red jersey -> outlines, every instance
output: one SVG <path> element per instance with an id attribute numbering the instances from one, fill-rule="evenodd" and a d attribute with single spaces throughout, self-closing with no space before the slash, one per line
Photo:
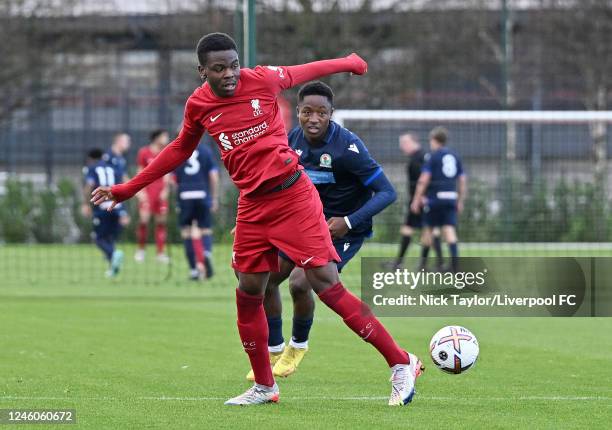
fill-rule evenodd
<path id="1" fill-rule="evenodd" d="M 174 169 L 190 157 L 197 146 L 205 129 L 209 132 L 220 148 L 222 160 L 233 181 L 244 197 L 258 191 L 265 191 L 283 182 L 298 166 L 297 155 L 290 148 L 276 97 L 281 91 L 311 80 L 334 73 L 347 72 L 362 74 L 367 71 L 367 63 L 354 53 L 345 58 L 326 60 L 295 66 L 258 66 L 253 69 L 243 68 L 234 94 L 230 97 L 216 97 L 207 82 L 195 90 L 186 103 L 183 126 L 178 137 L 161 152 L 148 167 L 127 183 L 112 187 L 113 198 L 118 202 L 128 199 L 145 186 Z"/>
<path id="2" fill-rule="evenodd" d="M 151 149 L 149 145 L 148 145 L 138 150 L 137 156 L 137 163 L 139 167 L 143 169 L 147 167 L 155 158 L 160 153 L 154 153 Z M 154 181 L 146 187 L 145 191 L 151 196 L 158 198 L 162 192 L 164 188 L 164 181 L 163 176 Z"/>

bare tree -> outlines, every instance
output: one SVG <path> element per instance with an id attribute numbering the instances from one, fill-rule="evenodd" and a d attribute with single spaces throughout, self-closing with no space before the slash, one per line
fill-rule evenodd
<path id="1" fill-rule="evenodd" d="M 612 0 L 544 0 L 550 18 L 548 24 L 543 30 L 548 48 L 546 65 L 550 73 L 560 73 L 575 76 L 581 86 L 582 99 L 585 107 L 590 110 L 607 110 L 612 90 Z M 607 160 L 606 139 L 606 125 L 601 123 L 591 125 L 590 132 L 593 146 L 594 162 L 594 183 L 604 186 L 605 182 Z"/>

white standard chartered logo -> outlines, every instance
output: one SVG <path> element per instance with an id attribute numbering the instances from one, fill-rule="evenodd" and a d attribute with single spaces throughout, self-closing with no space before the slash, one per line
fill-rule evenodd
<path id="1" fill-rule="evenodd" d="M 219 141 L 225 150 L 230 150 L 233 148 L 226 134 L 222 132 L 219 136 Z"/>
<path id="2" fill-rule="evenodd" d="M 268 127 L 267 121 L 265 121 L 257 125 L 244 130 L 233 133 L 229 137 L 226 133 L 222 132 L 218 137 L 219 142 L 223 149 L 223 150 L 228 151 L 239 145 L 243 144 L 255 139 L 260 136 L 264 134 Z"/>

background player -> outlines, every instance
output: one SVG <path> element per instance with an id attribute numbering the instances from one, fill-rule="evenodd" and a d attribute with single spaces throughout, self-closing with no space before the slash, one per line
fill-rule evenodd
<path id="1" fill-rule="evenodd" d="M 155 238 L 158 262 L 166 263 L 170 260 L 165 251 L 167 232 L 167 224 L 168 201 L 170 182 L 170 176 L 167 175 L 153 182 L 140 192 L 137 195 L 139 203 L 138 211 L 139 215 L 139 222 L 137 231 L 138 247 L 135 256 L 136 262 L 142 262 L 145 258 L 145 249 L 148 236 L 148 227 L 152 214 L 154 218 L 155 228 Z M 169 133 L 165 130 L 159 129 L 153 131 L 150 135 L 149 144 L 139 150 L 137 156 L 138 172 L 140 172 L 150 164 L 169 142 Z"/>
<path id="2" fill-rule="evenodd" d="M 458 269 L 458 240 L 456 232 L 457 214 L 462 212 L 467 190 L 467 183 L 460 159 L 457 154 L 446 147 L 448 136 L 447 130 L 442 127 L 436 127 L 430 133 L 430 141 L 431 155 L 424 165 L 417 186 L 411 208 L 416 213 L 420 212 L 424 196 L 427 196 L 423 208 L 423 219 L 425 226 L 422 239 L 425 246 L 431 246 L 432 234 L 432 228 L 441 227 L 443 238 L 448 245 L 451 258 L 451 268 L 455 273 Z"/>
<path id="3" fill-rule="evenodd" d="M 394 268 L 400 268 L 405 254 L 410 244 L 415 229 L 422 229 L 422 223 L 421 214 L 413 212 L 410 208 L 414 197 L 418 180 L 420 176 L 422 167 L 425 161 L 430 156 L 422 148 L 416 134 L 410 132 L 402 134 L 399 138 L 399 146 L 401 151 L 411 159 L 407 164 L 407 181 L 409 185 L 408 205 L 408 209 L 405 222 L 400 228 L 401 240 L 398 255 L 394 264 Z M 437 256 L 438 269 L 442 267 L 442 252 L 440 242 L 440 238 L 438 229 L 433 229 L 433 246 Z M 420 268 L 426 268 L 426 259 L 431 247 L 422 244 Z"/>
<path id="4" fill-rule="evenodd" d="M 119 167 L 103 160 L 103 152 L 98 149 L 92 149 L 88 154 L 87 165 L 84 169 L 85 182 L 83 189 L 83 194 L 86 199 L 82 211 L 84 216 L 93 216 L 92 220 L 93 226 L 93 234 L 96 245 L 103 253 L 109 264 L 109 268 L 105 275 L 112 277 L 116 276 L 121 269 L 124 253 L 120 250 L 115 248 L 115 244 L 118 239 L 123 227 L 129 223 L 129 218 L 122 205 L 117 205 L 110 211 L 106 210 L 111 207 L 111 202 L 106 202 L 94 207 L 92 212 L 88 200 L 92 190 L 100 186 L 111 186 L 121 181 L 122 172 Z"/>
<path id="5" fill-rule="evenodd" d="M 334 248 L 318 194 L 312 182 L 302 174 L 295 152 L 290 149 L 276 99 L 281 91 L 325 75 L 343 72 L 365 74 L 368 65 L 357 55 L 293 66 L 271 66 L 241 69 L 235 42 L 227 34 L 211 33 L 199 40 L 197 48 L 200 78 L 207 81 L 193 92 L 186 104 L 183 127 L 178 137 L 146 168 L 126 184 L 113 187 L 99 187 L 91 196 L 95 204 L 112 201 L 111 209 L 116 203 L 131 197 L 143 187 L 173 170 L 190 157 L 206 128 L 219 145 L 223 162 L 240 193 L 231 266 L 238 272 L 239 284 L 236 293 L 238 329 L 243 347 L 248 356 L 255 374 L 255 385 L 242 394 L 227 401 L 226 405 L 251 405 L 279 401 L 279 391 L 270 367 L 268 349 L 268 329 L 263 302 L 269 273 L 278 271 L 278 252 L 279 248 L 304 271 L 308 281 L 321 300 L 341 317 L 347 326 L 365 341 L 373 345 L 385 359 L 391 370 L 392 390 L 388 405 L 404 405 L 410 403 L 415 393 L 415 382 L 423 366 L 418 358 L 400 348 L 384 327 L 363 302 L 343 286 L 339 279 L 336 264 L 340 260 Z"/>
<path id="6" fill-rule="evenodd" d="M 378 164 L 370 155 L 359 137 L 331 120 L 333 109 L 333 92 L 329 86 L 321 82 L 311 82 L 299 89 L 297 110 L 299 125 L 290 132 L 288 138 L 290 147 L 295 150 L 302 165 L 318 191 L 334 246 L 341 260 L 337 265 L 338 272 L 356 255 L 366 238 L 372 235 L 372 217 L 394 202 L 396 198 L 395 190 Z M 295 371 L 308 349 L 308 338 L 313 319 L 315 305 L 310 285 L 303 269 L 298 267 L 281 251 L 279 255 L 280 272 L 271 274 L 267 287 L 264 304 L 270 333 L 268 343 L 274 375 L 287 377 Z M 289 291 L 294 302 L 292 337 L 286 349 L 282 333 L 282 304 L 279 285 L 289 277 Z M 250 380 L 254 380 L 252 371 L 246 377 Z"/>
<path id="7" fill-rule="evenodd" d="M 200 144 L 185 163 L 175 170 L 175 175 L 178 186 L 179 223 L 186 256 L 190 267 L 190 278 L 194 280 L 213 277 L 212 254 L 212 221 L 211 212 L 216 214 L 218 207 L 218 185 L 219 179 L 218 170 L 211 151 L 207 145 Z"/>
<path id="8" fill-rule="evenodd" d="M 131 145 L 131 139 L 129 134 L 121 132 L 115 135 L 113 138 L 111 146 L 107 152 L 103 154 L 102 159 L 107 163 L 111 165 L 120 176 L 117 177 L 118 183 L 125 182 L 130 179 L 127 173 L 127 163 L 125 156 Z"/>

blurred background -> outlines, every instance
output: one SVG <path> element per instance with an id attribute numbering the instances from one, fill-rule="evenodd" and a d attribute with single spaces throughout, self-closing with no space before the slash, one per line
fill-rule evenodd
<path id="1" fill-rule="evenodd" d="M 174 136 L 181 120 L 185 100 L 200 83 L 196 68 L 195 46 L 200 36 L 213 31 L 227 32 L 239 42 L 243 67 L 257 64 L 290 65 L 357 52 L 370 63 L 366 77 L 338 75 L 324 80 L 334 89 L 344 125 L 359 134 L 399 191 L 399 201 L 376 218 L 375 234 L 367 248 L 371 255 L 395 253 L 408 198 L 406 171 L 407 157 L 398 149 L 398 135 L 413 130 L 427 148 L 427 134 L 434 126 L 443 125 L 450 130 L 450 146 L 461 155 L 469 178 L 469 197 L 459 225 L 459 238 L 466 247 L 486 253 L 535 249 L 572 252 L 577 249 L 608 251 L 612 233 L 609 167 L 612 141 L 610 113 L 588 119 L 548 111 L 607 111 L 612 100 L 612 0 L 158 0 L 140 1 L 0 0 L 0 171 L 0 282 L 19 281 L 40 282 L 40 275 L 81 282 L 102 276 L 104 263 L 91 241 L 91 220 L 81 216 L 83 168 L 87 151 L 95 146 L 107 150 L 115 133 L 124 132 L 132 137 L 132 147 L 127 155 L 130 174 L 135 174 L 137 149 L 147 144 L 150 131 L 165 127 Z M 134 283 L 154 283 L 187 273 L 180 246 L 170 247 L 171 264 L 127 265 L 122 277 Z M 215 243 L 231 244 L 237 192 L 221 168 L 221 209 L 215 217 Z M 431 111 L 429 120 L 412 119 L 410 111 L 393 120 L 367 114 L 352 118 L 351 110 Z M 170 199 L 169 242 L 179 244 L 174 199 Z M 132 222 L 123 235 L 124 248 L 133 249 L 136 204 L 131 203 Z M 496 113 L 509 110 L 523 111 L 522 119 L 515 123 Z M 220 246 L 217 264 L 228 265 L 230 246 Z M 449 115 L 443 111 L 480 111 L 478 119 L 457 113 Z M 292 113 L 296 90 L 283 94 Z"/>

